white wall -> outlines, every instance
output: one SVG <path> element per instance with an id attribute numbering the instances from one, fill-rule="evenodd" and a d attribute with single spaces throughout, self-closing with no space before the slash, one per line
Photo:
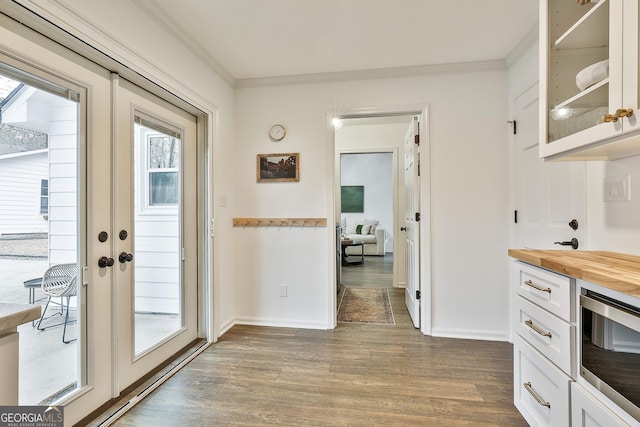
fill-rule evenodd
<path id="1" fill-rule="evenodd" d="M 640 189 L 638 185 L 640 181 L 640 155 L 614 161 L 606 161 L 587 162 L 587 197 L 589 249 L 594 250 L 603 250 L 640 255 Z M 603 197 L 604 192 L 603 185 L 605 178 L 622 176 L 631 175 L 631 202 L 604 202 Z"/>
<path id="2" fill-rule="evenodd" d="M 267 324 L 329 325 L 328 289 L 333 282 L 330 266 L 333 211 L 333 158 L 327 158 L 333 147 L 326 147 L 327 132 L 332 133 L 326 119 L 328 113 L 339 115 L 341 108 L 385 107 L 391 109 L 399 105 L 430 104 L 432 213 L 423 215 L 424 221 L 432 221 L 432 271 L 422 274 L 430 274 L 433 284 L 433 334 L 438 335 L 506 339 L 508 331 L 507 265 L 505 261 L 508 244 L 507 210 L 507 74 L 504 69 L 406 78 L 240 88 L 236 92 L 236 193 L 233 207 L 234 217 L 329 217 L 330 229 L 233 229 L 238 320 Z M 255 155 L 263 152 L 301 152 L 301 182 L 282 185 L 255 183 Z M 268 142 L 267 131 L 272 123 L 284 123 L 288 129 L 287 137 L 278 145 Z M 288 298 L 278 298 L 278 283 L 289 284 L 290 294 Z"/>
<path id="3" fill-rule="evenodd" d="M 343 213 L 342 216 L 356 221 L 364 221 L 364 219 L 374 219 L 379 221 L 379 226 L 385 229 L 385 252 L 393 252 L 394 169 L 393 164 L 393 153 L 363 153 L 359 154 L 341 154 L 341 185 L 364 185 L 364 213 Z"/>

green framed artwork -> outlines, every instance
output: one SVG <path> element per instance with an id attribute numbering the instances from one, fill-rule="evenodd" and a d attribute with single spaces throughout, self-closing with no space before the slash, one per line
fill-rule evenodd
<path id="1" fill-rule="evenodd" d="M 364 186 L 341 186 L 341 213 L 364 213 Z"/>

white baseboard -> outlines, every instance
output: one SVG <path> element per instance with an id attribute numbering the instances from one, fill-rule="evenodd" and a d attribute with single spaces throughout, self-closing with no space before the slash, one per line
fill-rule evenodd
<path id="1" fill-rule="evenodd" d="M 475 330 L 433 327 L 431 335 L 435 337 L 467 339 L 490 341 L 500 341 L 509 342 L 509 336 L 507 331 L 491 331 Z"/>
<path id="2" fill-rule="evenodd" d="M 332 329 L 326 323 L 307 322 L 303 322 L 292 320 L 274 319 L 270 319 L 247 317 L 240 317 L 235 319 L 234 324 L 255 326 L 278 327 L 325 330 Z"/>
<path id="3" fill-rule="evenodd" d="M 233 319 L 229 319 L 229 320 L 225 322 L 221 325 L 218 333 L 218 337 L 222 336 L 225 333 L 231 329 L 236 323 Z"/>

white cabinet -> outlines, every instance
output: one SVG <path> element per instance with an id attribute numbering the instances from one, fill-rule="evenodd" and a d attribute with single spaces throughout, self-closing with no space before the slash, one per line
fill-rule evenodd
<path id="1" fill-rule="evenodd" d="M 555 316 L 523 298 L 518 296 L 515 305 L 517 320 L 515 327 L 516 332 L 544 356 L 569 375 L 575 377 L 574 363 L 575 353 L 575 336 L 576 326 Z"/>
<path id="2" fill-rule="evenodd" d="M 638 78 L 639 54 L 639 9 L 637 0 L 594 0 L 582 6 L 577 1 L 557 0 L 542 0 L 540 11 L 540 157 L 548 159 L 574 160 L 581 159 L 612 159 L 640 154 L 640 121 L 638 117 L 640 94 Z"/>
<path id="3" fill-rule="evenodd" d="M 590 394 L 581 386 L 574 382 L 571 386 L 571 427 L 628 427 L 629 425 L 617 416 L 594 397 Z"/>
<path id="4" fill-rule="evenodd" d="M 514 403 L 530 426 L 545 426 L 554 427 L 569 426 L 570 418 L 570 403 L 569 396 L 572 379 L 545 358 L 518 335 L 514 344 Z"/>
<path id="5" fill-rule="evenodd" d="M 576 372 L 575 353 L 575 279 L 517 261 L 514 265 L 517 270 L 517 281 L 513 287 L 514 292 L 512 314 L 516 336 L 514 340 L 514 404 L 531 426 L 570 426 L 570 385 Z"/>
<path id="6" fill-rule="evenodd" d="M 517 262 L 518 274 L 519 281 L 516 288 L 516 293 L 544 309 L 569 322 L 575 321 L 574 307 L 575 303 L 575 292 L 574 279 L 551 272 L 540 268 Z"/>

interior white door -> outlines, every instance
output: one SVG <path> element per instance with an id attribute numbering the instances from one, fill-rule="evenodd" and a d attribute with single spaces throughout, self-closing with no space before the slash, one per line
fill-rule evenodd
<path id="1" fill-rule="evenodd" d="M 405 218 L 405 224 L 404 228 L 406 252 L 406 279 L 405 302 L 413 323 L 416 328 L 420 326 L 420 303 L 419 294 L 420 290 L 419 269 L 419 228 L 420 224 L 416 217 L 419 210 L 419 144 L 415 143 L 419 128 L 417 118 L 414 118 L 405 136 L 404 147 Z"/>
<path id="2" fill-rule="evenodd" d="M 117 323 L 114 345 L 117 349 L 117 381 L 116 392 L 122 390 L 197 338 L 197 240 L 196 117 L 146 92 L 125 80 L 113 76 L 113 82 L 117 99 L 114 156 L 116 163 L 114 182 L 114 220 L 116 236 L 114 240 L 114 265 L 116 304 L 114 318 Z"/>
<path id="3" fill-rule="evenodd" d="M 539 126 L 538 85 L 536 84 L 519 95 L 514 101 L 517 130 L 515 137 L 516 210 L 514 214 L 515 228 L 515 245 L 519 248 L 552 249 L 572 249 L 572 247 L 555 244 L 555 242 L 569 242 L 575 238 L 581 249 L 585 244 L 585 163 L 580 161 L 564 162 L 545 162 L 538 157 Z M 576 231 L 569 225 L 574 219 L 577 226 Z"/>

